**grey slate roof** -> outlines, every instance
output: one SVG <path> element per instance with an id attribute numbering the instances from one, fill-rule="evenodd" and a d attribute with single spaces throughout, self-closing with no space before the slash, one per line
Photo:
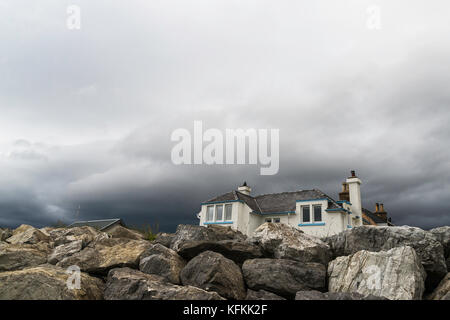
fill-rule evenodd
<path id="1" fill-rule="evenodd" d="M 362 209 L 363 213 L 365 214 L 376 223 L 378 224 L 381 223 L 387 223 L 387 222 L 375 214 L 370 211 L 370 210 L 363 208 Z"/>
<path id="2" fill-rule="evenodd" d="M 123 226 L 125 226 L 122 220 L 120 219 L 105 219 L 101 220 L 80 221 L 75 222 L 68 226 L 69 227 L 74 227 L 89 226 L 99 230 L 103 230 L 113 225 L 118 223 L 122 225 Z"/>
<path id="3" fill-rule="evenodd" d="M 260 195 L 253 197 L 242 193 L 238 191 L 232 191 L 216 197 L 204 202 L 205 203 L 227 201 L 240 200 L 247 204 L 255 213 L 277 213 L 282 212 L 295 211 L 296 207 L 296 201 L 301 200 L 328 199 L 329 203 L 328 209 L 342 207 L 333 199 L 321 191 L 316 189 L 310 190 L 302 190 L 290 192 L 286 192 Z"/>

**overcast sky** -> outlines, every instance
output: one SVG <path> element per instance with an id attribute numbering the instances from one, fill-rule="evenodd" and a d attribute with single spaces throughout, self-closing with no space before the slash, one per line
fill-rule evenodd
<path id="1" fill-rule="evenodd" d="M 317 188 L 335 198 L 351 168 L 361 177 L 363 206 L 373 210 L 376 202 L 383 202 L 395 224 L 427 228 L 450 224 L 450 26 L 448 22 L 449 2 L 445 0 L 424 1 L 400 0 L 303 1 L 271 0 L 136 0 L 122 1 L 82 0 L 60 1 L 0 0 L 0 226 L 15 226 L 24 223 L 40 226 L 65 221 L 121 217 L 127 224 L 160 224 L 160 230 L 173 231 L 179 223 L 199 223 L 195 217 L 202 201 L 234 189 L 246 180 L 256 194 Z M 194 120 L 202 120 L 205 128 L 280 129 L 280 169 L 277 175 L 261 176 L 256 165 L 175 166 L 169 157 L 173 146 L 170 136 L 176 128 L 185 128 L 192 132 Z M 67 26 L 69 4 L 81 8 L 81 30 L 70 30 Z M 380 9 L 380 29 L 372 28 L 370 23 L 374 5 Z"/>

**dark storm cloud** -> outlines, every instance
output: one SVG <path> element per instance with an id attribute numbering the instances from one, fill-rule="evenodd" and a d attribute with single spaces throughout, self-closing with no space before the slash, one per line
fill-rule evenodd
<path id="1" fill-rule="evenodd" d="M 379 2 L 383 14 L 381 31 L 369 31 L 365 26 L 367 1 L 350 1 L 348 6 L 329 1 L 316 1 L 306 5 L 296 1 L 250 1 L 245 3 L 229 1 L 159 1 L 112 4 L 108 1 L 80 1 L 82 28 L 79 32 L 65 29 L 65 4 L 52 2 L 0 1 L 0 36 L 8 45 L 0 51 L 0 224 L 12 226 L 24 223 L 42 226 L 64 220 L 122 217 L 129 224 L 159 224 L 161 230 L 173 230 L 178 223 L 195 223 L 200 202 L 235 188 L 245 180 L 252 186 L 255 194 L 317 188 L 335 198 L 350 169 L 355 169 L 362 180 L 363 205 L 372 210 L 375 202 L 383 202 L 396 224 L 407 224 L 427 228 L 450 223 L 450 153 L 449 148 L 450 94 L 446 86 L 450 81 L 450 47 L 446 41 L 450 33 L 444 1 L 436 2 L 443 10 L 434 10 L 424 1 Z M 176 128 L 185 128 L 192 132 L 194 120 L 202 120 L 205 129 L 280 128 L 280 170 L 276 176 L 260 176 L 258 166 L 175 166 L 170 162 L 171 134 Z"/>

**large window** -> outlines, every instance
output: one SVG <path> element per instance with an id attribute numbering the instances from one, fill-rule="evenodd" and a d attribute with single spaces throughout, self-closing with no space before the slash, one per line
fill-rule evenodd
<path id="1" fill-rule="evenodd" d="M 302 209 L 302 220 L 305 224 L 305 222 L 309 222 L 311 221 L 310 216 L 310 206 L 303 206 L 301 207 Z"/>
<path id="2" fill-rule="evenodd" d="M 217 205 L 216 208 L 216 221 L 220 221 L 223 220 L 223 205 Z"/>
<path id="3" fill-rule="evenodd" d="M 227 221 L 231 221 L 232 219 L 232 204 L 228 204 L 226 205 L 225 206 L 225 220 Z"/>
<path id="4" fill-rule="evenodd" d="M 315 205 L 313 206 L 314 218 L 314 222 L 321 222 L 322 220 L 322 213 L 321 206 L 319 205 Z"/>
<path id="5" fill-rule="evenodd" d="M 208 206 L 207 209 L 206 221 L 213 221 L 214 217 L 214 206 Z"/>

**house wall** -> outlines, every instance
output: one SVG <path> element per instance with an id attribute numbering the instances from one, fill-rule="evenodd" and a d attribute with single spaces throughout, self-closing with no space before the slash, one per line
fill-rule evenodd
<path id="1" fill-rule="evenodd" d="M 200 215 L 200 225 L 205 226 L 212 224 L 219 224 L 232 227 L 234 229 L 240 231 L 244 234 L 250 236 L 258 226 L 264 223 L 266 218 L 279 218 L 280 222 L 297 228 L 308 234 L 320 237 L 332 235 L 343 231 L 358 225 L 362 219 L 355 219 L 355 214 L 342 211 L 326 211 L 328 204 L 328 199 L 314 199 L 316 200 L 297 201 L 295 212 L 290 212 L 271 214 L 264 214 L 264 215 L 252 213 L 252 210 L 244 203 L 240 201 L 228 201 L 209 204 L 202 204 Z M 217 205 L 219 204 L 232 204 L 232 219 L 228 221 L 223 220 L 219 221 L 206 221 L 207 205 Z M 311 222 L 302 222 L 302 206 L 310 206 Z M 321 209 L 322 217 L 321 221 L 314 221 L 313 205 L 320 205 Z M 350 202 L 342 204 L 343 208 L 351 212 L 352 206 Z"/>

